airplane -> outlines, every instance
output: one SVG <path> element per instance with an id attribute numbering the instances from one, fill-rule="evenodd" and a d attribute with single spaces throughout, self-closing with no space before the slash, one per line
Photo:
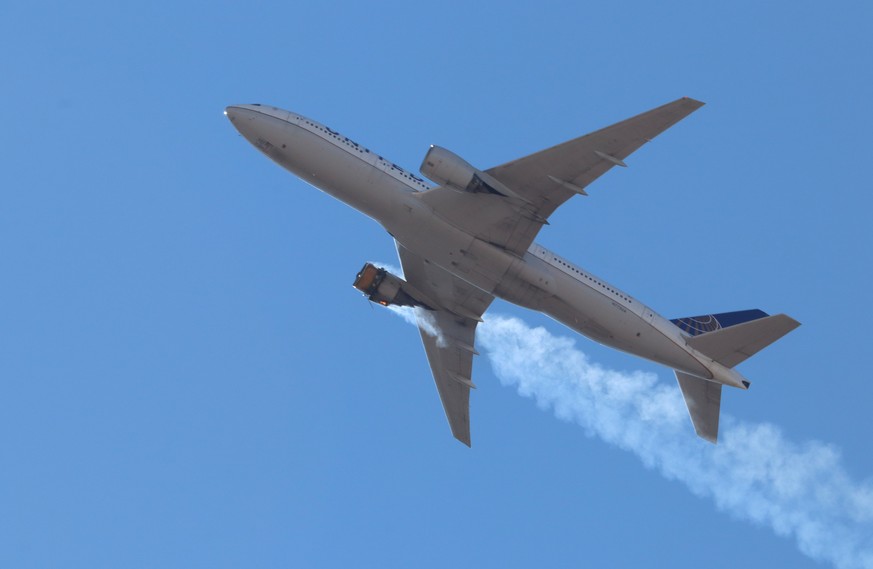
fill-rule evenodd
<path id="1" fill-rule="evenodd" d="M 419 169 L 436 187 L 336 131 L 302 115 L 268 105 L 229 105 L 224 112 L 238 132 L 262 153 L 303 180 L 376 220 L 395 240 L 403 277 L 368 262 L 357 274 L 353 286 L 379 305 L 412 306 L 435 382 L 453 437 L 471 447 L 469 407 L 476 328 L 495 297 L 545 314 L 594 341 L 673 368 L 698 437 L 717 443 L 722 385 L 748 390 L 750 384 L 734 367 L 800 325 L 786 314 L 769 315 L 757 309 L 668 320 L 640 301 L 533 241 L 554 210 L 574 196 L 588 196 L 587 186 L 613 167 L 625 167 L 629 155 L 704 104 L 687 96 L 583 136 L 485 170 L 480 170 L 447 149 L 431 145 Z"/>

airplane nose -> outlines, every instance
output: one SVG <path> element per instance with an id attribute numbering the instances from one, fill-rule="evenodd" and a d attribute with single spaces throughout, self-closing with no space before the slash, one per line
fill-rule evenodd
<path id="1" fill-rule="evenodd" d="M 239 107 L 238 107 L 232 105 L 225 108 L 224 113 L 231 122 L 235 122 L 239 117 Z"/>
<path id="2" fill-rule="evenodd" d="M 263 114 L 259 113 L 248 105 L 230 105 L 225 108 L 224 113 L 237 131 L 248 139 L 255 135 L 253 133 L 258 129 L 262 122 L 259 119 L 263 118 Z"/>
<path id="3" fill-rule="evenodd" d="M 285 149 L 287 143 L 283 140 L 287 135 L 288 122 L 280 116 L 283 112 L 287 115 L 287 111 L 281 111 L 277 109 L 256 104 L 248 105 L 237 105 L 226 106 L 224 113 L 238 132 L 254 146 L 275 160 L 279 160 L 281 152 L 280 148 Z"/>
<path id="4" fill-rule="evenodd" d="M 265 116 L 269 116 L 260 109 L 260 105 L 230 105 L 225 108 L 224 113 L 237 130 L 244 134 L 243 129 L 249 130 L 262 120 Z"/>
<path id="5" fill-rule="evenodd" d="M 230 105 L 225 108 L 224 113 L 233 126 L 241 135 L 254 145 L 259 137 L 264 137 L 259 133 L 263 121 L 258 121 L 259 114 L 252 110 L 240 105 Z"/>

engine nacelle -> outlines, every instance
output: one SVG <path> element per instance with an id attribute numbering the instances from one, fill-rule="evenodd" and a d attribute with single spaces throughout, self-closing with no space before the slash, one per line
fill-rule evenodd
<path id="1" fill-rule="evenodd" d="M 370 301 L 376 302 L 384 306 L 392 305 L 431 308 L 424 299 L 424 295 L 404 280 L 381 268 L 367 262 L 356 277 L 353 286 L 365 294 Z"/>
<path id="2" fill-rule="evenodd" d="M 475 168 L 457 155 L 450 151 L 438 146 L 431 146 L 426 155 L 420 168 L 420 172 L 426 177 L 438 184 L 457 190 L 474 193 L 489 193 L 507 196 L 515 196 L 508 188 L 488 174 Z"/>

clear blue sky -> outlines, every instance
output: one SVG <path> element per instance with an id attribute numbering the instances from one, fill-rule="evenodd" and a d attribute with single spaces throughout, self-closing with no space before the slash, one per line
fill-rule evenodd
<path id="1" fill-rule="evenodd" d="M 590 198 L 569 201 L 542 232 L 539 241 L 671 317 L 750 308 L 790 313 L 804 326 L 742 366 L 753 389 L 726 392 L 722 408 L 743 425 L 775 424 L 793 445 L 831 444 L 851 488 L 869 489 L 873 470 L 870 368 L 871 181 L 873 10 L 868 2 L 699 2 L 413 3 L 37 3 L 12 0 L 0 5 L 3 116 L 0 145 L 0 567 L 651 567 L 819 567 L 792 538 L 732 513 L 618 448 L 502 385 L 487 355 L 476 359 L 472 450 L 451 439 L 416 331 L 385 310 L 370 308 L 350 283 L 368 259 L 396 263 L 392 240 L 374 222 L 297 180 L 252 149 L 221 114 L 226 104 L 264 102 L 310 115 L 414 172 L 429 144 L 442 144 L 484 169 L 687 95 L 708 104 L 590 187 Z M 577 338 L 576 348 L 607 369 L 654 372 L 665 387 L 675 387 L 671 371 Z M 489 314 L 519 317 L 559 338 L 574 334 L 542 316 L 496 301 Z"/>

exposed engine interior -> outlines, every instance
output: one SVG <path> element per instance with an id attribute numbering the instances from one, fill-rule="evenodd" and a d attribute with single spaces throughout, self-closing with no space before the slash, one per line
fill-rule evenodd
<path id="1" fill-rule="evenodd" d="M 382 268 L 367 262 L 356 277 L 353 286 L 365 294 L 369 300 L 385 306 L 393 305 L 402 306 L 418 306 L 432 310 L 430 306 L 414 297 L 415 291 L 410 291 L 411 287 L 406 281 Z"/>

